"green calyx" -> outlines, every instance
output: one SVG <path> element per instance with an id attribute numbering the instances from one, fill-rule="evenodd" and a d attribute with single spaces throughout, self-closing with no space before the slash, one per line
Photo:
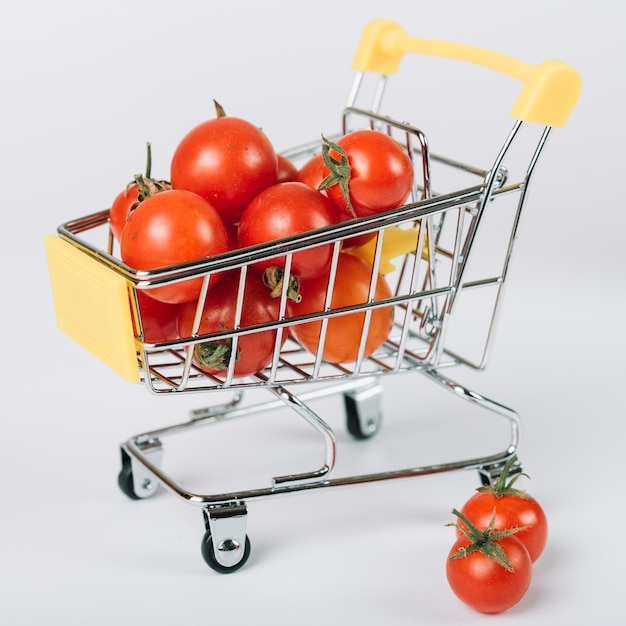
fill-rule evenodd
<path id="1" fill-rule="evenodd" d="M 232 354 L 232 339 L 230 338 L 223 341 L 208 341 L 196 345 L 194 352 L 197 361 L 200 366 L 209 368 L 216 371 L 226 371 L 228 369 Z M 238 362 L 240 355 L 238 349 L 234 360 Z"/>
<path id="2" fill-rule="evenodd" d="M 349 182 L 351 174 L 351 168 L 345 150 L 338 144 L 329 140 L 322 135 L 322 154 L 323 162 L 330 171 L 330 173 L 318 186 L 318 191 L 323 191 L 338 184 L 345 202 L 352 216 L 357 217 L 349 196 Z M 339 159 L 333 157 L 330 153 L 331 149 L 339 154 Z"/>
<path id="3" fill-rule="evenodd" d="M 168 189 L 168 183 L 165 181 L 156 181 L 141 174 L 135 174 L 134 179 L 140 189 L 140 192 L 138 196 L 138 203 L 151 196 Z"/>
<path id="4" fill-rule="evenodd" d="M 458 517 L 464 524 L 451 523 L 446 526 L 453 526 L 461 530 L 470 542 L 468 546 L 461 548 L 448 558 L 451 560 L 462 558 L 467 556 L 473 552 L 477 551 L 501 566 L 509 572 L 513 572 L 514 570 L 503 548 L 497 541 L 501 539 L 527 529 L 529 526 L 518 527 L 500 531 L 495 530 L 496 509 L 494 508 L 491 520 L 487 529 L 482 530 L 478 528 L 465 516 L 457 510 L 453 508 L 452 513 Z"/>
<path id="5" fill-rule="evenodd" d="M 524 473 L 518 473 L 509 480 L 509 475 L 513 466 L 517 461 L 517 455 L 513 455 L 507 462 L 503 468 L 502 472 L 494 485 L 485 485 L 476 490 L 482 493 L 489 493 L 499 499 L 506 495 L 510 495 L 530 500 L 533 498 L 525 492 L 514 487 L 515 482 L 522 476 L 529 476 Z"/>

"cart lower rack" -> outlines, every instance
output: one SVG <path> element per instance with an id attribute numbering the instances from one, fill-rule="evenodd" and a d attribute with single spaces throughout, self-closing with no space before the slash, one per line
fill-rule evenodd
<path id="1" fill-rule="evenodd" d="M 363 128 L 381 131 L 398 140 L 412 160 L 416 183 L 405 205 L 384 213 L 358 218 L 263 245 L 239 249 L 203 260 L 149 271 L 134 270 L 118 259 L 106 210 L 64 223 L 46 241 L 53 294 L 59 327 L 132 383 L 142 381 L 153 394 L 230 392 L 230 400 L 195 411 L 182 423 L 132 436 L 121 445 L 120 489 L 133 500 L 153 496 L 158 485 L 202 509 L 206 530 L 202 543 L 203 558 L 215 571 L 230 572 L 242 567 L 251 551 L 246 529 L 247 503 L 278 495 L 466 469 L 476 470 L 485 484 L 493 480 L 519 447 L 520 421 L 515 411 L 458 383 L 447 375 L 448 368 L 484 369 L 487 364 L 519 224 L 533 172 L 553 126 L 563 126 L 575 104 L 580 87 L 578 75 L 570 66 L 554 61 L 532 66 L 478 48 L 411 38 L 394 22 L 375 20 L 365 29 L 354 63 L 357 74 L 342 118 L 342 135 Z M 386 376 L 419 373 L 462 400 L 501 417 L 509 427 L 508 441 L 494 454 L 456 461 L 341 477 L 333 476 L 338 446 L 333 428 L 309 406 L 315 399 L 338 394 L 344 398 L 348 431 L 357 439 L 369 439 L 381 428 L 381 396 Z M 483 169 L 431 153 L 425 132 L 379 113 L 388 74 L 395 73 L 405 52 L 445 56 L 481 64 L 523 81 L 523 90 L 513 108 L 514 124 L 490 167 Z M 162 470 L 161 456 L 166 436 L 253 414 L 270 412 L 286 406 L 316 430 L 323 443 L 322 464 L 308 471 L 277 476 L 259 488 L 215 494 L 192 493 Z M 167 341 L 148 341 L 139 299 L 145 292 L 188 281 L 201 283 L 191 332 Z M 292 262 L 299 252 L 323 249 L 331 258 L 320 308 L 301 312 L 291 304 Z M 246 323 L 242 311 L 256 266 L 274 264 L 282 268 L 275 294 L 275 316 L 264 323 Z M 234 274 L 237 285 L 234 324 L 212 332 L 201 331 L 200 321 L 204 308 L 211 305 L 212 285 L 226 272 Z M 347 254 L 368 266 L 366 296 L 352 305 L 335 306 L 333 299 L 342 279 L 339 267 Z M 261 336 L 272 339 L 272 357 L 262 371 L 239 377 L 236 368 L 238 346 Z M 332 330 L 338 320 L 349 321 L 356 334 L 354 355 L 344 363 L 327 358 L 326 345 L 335 341 Z M 207 344 L 229 346 L 226 367 L 217 370 L 200 366 L 196 351 Z M 313 142 L 283 153 L 299 165 L 320 152 L 322 142 Z M 389 319 L 389 331 L 374 351 L 369 350 L 369 336 L 382 317 Z M 361 106 L 363 82 L 373 75 L 380 75 L 371 106 Z M 527 145 L 530 128 L 532 147 L 520 174 L 513 173 L 519 144 Z M 315 328 L 318 347 L 306 350 L 296 338 L 302 328 Z M 246 406 L 242 400 L 249 389 L 265 389 L 270 396 L 266 402 Z M 365 243 L 350 245 L 360 236 Z M 377 291 L 381 280 L 387 289 Z"/>

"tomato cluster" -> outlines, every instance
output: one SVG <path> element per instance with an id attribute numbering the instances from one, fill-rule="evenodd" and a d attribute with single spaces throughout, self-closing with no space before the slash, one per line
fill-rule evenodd
<path id="1" fill-rule="evenodd" d="M 262 130 L 246 119 L 228 116 L 216 101 L 216 116 L 195 126 L 180 140 L 172 156 L 169 181 L 152 179 L 150 146 L 145 174 L 137 176 L 115 199 L 110 209 L 110 225 L 124 263 L 135 270 L 154 270 L 187 264 L 253 246 L 270 249 L 272 242 L 402 205 L 412 191 L 413 175 L 411 158 L 392 137 L 373 129 L 353 131 L 334 143 L 322 138 L 320 152 L 299 167 L 277 151 Z M 144 341 L 156 343 L 224 331 L 225 339 L 197 344 L 194 354 L 195 365 L 210 374 L 222 373 L 230 367 L 237 378 L 264 369 L 276 350 L 277 331 L 261 328 L 279 317 L 281 279 L 286 269 L 286 255 L 251 262 L 245 274 L 234 268 L 212 274 L 207 284 L 202 276 L 169 282 L 140 291 L 136 300 Z M 360 236 L 345 239 L 333 277 L 332 298 L 328 288 L 334 244 L 318 245 L 290 253 L 289 272 L 294 284 L 282 315 L 295 321 L 288 332 L 281 333 L 281 343 L 289 335 L 314 354 L 320 349 L 324 360 L 341 364 L 368 356 L 386 340 L 392 325 L 392 307 L 378 307 L 367 314 L 361 311 L 332 318 L 325 329 L 322 347 L 321 321 L 295 320 L 314 312 L 365 304 L 370 300 L 370 285 L 375 284 L 375 300 L 392 297 L 383 275 L 374 276 L 371 264 L 345 252 L 364 241 Z M 208 289 L 203 312 L 196 316 L 198 297 Z M 257 326 L 255 332 L 228 334 L 229 329 Z"/>
<path id="2" fill-rule="evenodd" d="M 509 472 L 518 459 L 515 455 L 506 463 L 498 480 L 494 485 L 481 487 L 465 504 L 460 511 L 453 510 L 459 521 L 453 525 L 456 529 L 456 540 L 449 553 L 446 568 L 446 575 L 451 588 L 457 597 L 476 610 L 487 613 L 497 613 L 508 609 L 518 603 L 528 590 L 532 576 L 532 565 L 543 552 L 547 538 L 547 521 L 544 511 L 537 501 L 525 492 L 512 487 L 521 474 L 508 481 Z"/>

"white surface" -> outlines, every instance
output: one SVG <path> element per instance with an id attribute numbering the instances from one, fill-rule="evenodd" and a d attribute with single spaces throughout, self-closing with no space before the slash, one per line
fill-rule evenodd
<path id="1" fill-rule="evenodd" d="M 0 622 L 14 626 L 38 623 L 93 624 L 449 624 L 619 624 L 625 580 L 622 555 L 624 402 L 621 388 L 624 372 L 623 200 L 618 190 L 623 176 L 623 2 L 408 2 L 165 2 L 111 1 L 104 3 L 3 1 L 0 27 L 2 207 L 7 228 L 0 251 L 4 270 L 1 444 Z M 143 168 L 145 141 L 154 144 L 154 173 L 166 175 L 170 154 L 182 133 L 209 114 L 214 96 L 234 114 L 255 119 L 281 149 L 335 130 L 351 79 L 349 66 L 362 26 L 375 16 L 398 19 L 411 34 L 481 45 L 533 63 L 558 57 L 580 69 L 584 94 L 566 129 L 554 131 L 531 191 L 493 360 L 486 372 L 458 378 L 519 411 L 525 423 L 520 454 L 532 481 L 524 484 L 542 503 L 550 521 L 550 537 L 526 598 L 508 613 L 489 619 L 464 607 L 452 595 L 445 580 L 444 562 L 452 541 L 450 508 L 461 506 L 478 484 L 471 472 L 307 494 L 250 504 L 248 522 L 253 554 L 245 568 L 231 576 L 220 576 L 205 566 L 198 551 L 203 529 L 201 512 L 164 493 L 149 501 L 130 502 L 117 490 L 118 444 L 129 435 L 184 419 L 186 410 L 204 403 L 204 397 L 154 398 L 139 386 L 129 386 L 55 330 L 42 239 L 63 221 L 106 207 L 129 177 Z M 423 380 L 397 378 L 390 383 L 384 429 L 377 440 L 356 444 L 343 436 L 346 470 L 455 458 L 481 445 L 476 437 L 444 411 L 440 392 Z M 492 92 L 461 82 L 442 82 L 436 71 L 424 70 L 415 86 L 442 100 L 418 122 L 446 152 L 456 135 L 447 116 L 453 102 L 481 118 Z M 295 457 L 308 441 L 291 429 L 258 420 L 236 429 L 227 449 L 238 455 L 231 480 L 259 454 L 258 483 L 266 485 L 265 467 L 277 445 Z M 177 440 L 166 456 L 192 485 L 197 477 L 187 453 L 201 443 Z M 502 133 L 457 147 L 469 156 L 490 156 Z M 517 92 L 506 87 L 502 107 Z"/>

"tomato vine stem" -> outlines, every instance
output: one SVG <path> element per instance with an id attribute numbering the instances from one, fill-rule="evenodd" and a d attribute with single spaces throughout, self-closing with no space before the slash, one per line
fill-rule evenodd
<path id="1" fill-rule="evenodd" d="M 272 298 L 281 297 L 284 284 L 284 270 L 277 266 L 271 266 L 264 271 L 263 276 L 263 284 L 270 289 L 270 294 Z M 302 296 L 299 292 L 300 284 L 298 279 L 295 275 L 290 275 L 287 290 L 287 297 L 297 303 L 302 300 Z"/>
<path id="2" fill-rule="evenodd" d="M 345 202 L 352 216 L 356 219 L 357 215 L 352 205 L 349 194 L 349 182 L 351 174 L 351 167 L 345 151 L 340 145 L 328 139 L 322 135 L 322 157 L 325 165 L 330 170 L 330 174 L 319 184 L 318 191 L 324 191 L 338 184 Z M 339 159 L 332 156 L 330 152 L 332 149 L 339 154 Z"/>
<path id="3" fill-rule="evenodd" d="M 214 104 L 216 113 L 216 117 L 219 118 L 225 117 L 227 116 L 224 108 L 223 107 L 217 100 L 213 99 Z"/>
<path id="4" fill-rule="evenodd" d="M 149 179 L 151 176 L 152 162 L 152 158 L 151 143 L 146 141 L 146 158 L 145 177 Z"/>
<path id="5" fill-rule="evenodd" d="M 494 485 L 483 485 L 476 490 L 482 493 L 489 493 L 499 499 L 506 495 L 511 495 L 526 499 L 533 499 L 530 495 L 523 491 L 513 487 L 516 481 L 522 476 L 529 478 L 528 475 L 522 472 L 518 473 L 509 480 L 510 473 L 513 466 L 517 461 L 517 455 L 513 455 L 504 466 L 500 475 Z"/>

